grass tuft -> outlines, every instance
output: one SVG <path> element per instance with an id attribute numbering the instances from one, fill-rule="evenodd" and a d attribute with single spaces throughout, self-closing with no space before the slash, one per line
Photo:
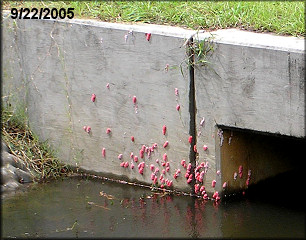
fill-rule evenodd
<path id="1" fill-rule="evenodd" d="M 66 165 L 60 163 L 55 153 L 51 148 L 47 141 L 40 142 L 38 138 L 31 130 L 28 125 L 28 119 L 25 112 L 25 108 L 21 107 L 17 107 L 14 111 L 11 107 L 2 108 L 1 121 L 2 119 L 2 138 L 8 146 L 10 153 L 22 160 L 25 165 L 30 171 L 33 176 L 35 181 L 39 182 L 48 179 L 57 178 L 66 175 L 71 172 L 70 168 Z"/>

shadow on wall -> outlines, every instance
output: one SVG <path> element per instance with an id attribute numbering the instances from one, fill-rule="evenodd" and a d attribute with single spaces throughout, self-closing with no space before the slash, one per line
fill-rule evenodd
<path id="1" fill-rule="evenodd" d="M 279 174 L 275 177 L 271 178 L 261 181 L 255 185 L 250 186 L 247 192 L 247 197 L 252 200 L 257 200 L 263 202 L 271 203 L 298 210 L 305 210 L 305 199 L 303 191 L 305 179 L 300 167 L 296 166 L 294 169 L 284 173 Z"/>

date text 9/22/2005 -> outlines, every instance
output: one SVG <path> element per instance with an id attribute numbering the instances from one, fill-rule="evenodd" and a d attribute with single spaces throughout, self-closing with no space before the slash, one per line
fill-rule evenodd
<path id="1" fill-rule="evenodd" d="M 26 8 L 20 8 L 19 12 L 17 8 L 12 8 L 11 11 L 11 18 L 14 19 L 58 19 L 56 18 L 65 19 L 66 17 L 71 20 L 74 16 L 74 8 L 67 8 L 69 9 L 61 8 L 59 9 L 55 8 L 49 9 L 51 8 L 39 8 L 41 9 L 33 8 L 32 9 Z"/>

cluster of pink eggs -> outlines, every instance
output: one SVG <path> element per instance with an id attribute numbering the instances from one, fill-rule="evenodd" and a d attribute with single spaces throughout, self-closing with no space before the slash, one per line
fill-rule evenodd
<path id="1" fill-rule="evenodd" d="M 135 168 L 135 164 L 137 164 L 138 173 L 143 175 L 146 167 L 150 169 L 151 173 L 151 179 L 154 186 L 159 184 L 160 188 L 165 188 L 166 186 L 170 188 L 173 186 L 173 180 L 169 179 L 171 175 L 168 174 L 170 170 L 170 163 L 168 159 L 167 153 L 163 153 L 162 160 L 156 159 L 155 161 L 158 166 L 153 165 L 155 164 L 146 165 L 145 160 L 145 153 L 149 159 L 157 148 L 159 144 L 155 143 L 150 146 L 143 145 L 139 150 L 139 157 L 132 152 L 130 154 L 130 161 L 123 161 L 123 154 L 118 154 L 118 159 L 121 160 L 120 167 L 125 168 L 129 168 L 133 170 Z M 181 165 L 186 171 L 185 176 L 187 184 L 191 184 L 194 178 L 195 182 L 194 189 L 195 193 L 201 195 L 204 199 L 208 199 L 207 193 L 206 193 L 204 185 L 200 186 L 203 184 L 204 177 L 208 169 L 208 162 L 198 164 L 192 171 L 192 167 L 191 163 L 186 164 L 186 160 L 181 160 Z M 181 173 L 181 169 L 176 169 L 174 174 L 172 175 L 175 180 L 179 177 Z M 137 110 L 137 97 L 133 95 L 132 100 L 135 107 L 135 110 Z M 90 126 L 83 126 L 84 130 L 88 133 L 92 132 Z M 220 199 L 217 190 L 212 197 L 217 201 Z M 166 125 L 163 125 L 162 130 L 162 134 L 166 136 L 167 129 Z M 165 149 L 169 146 L 169 142 L 167 139 L 163 144 L 163 148 Z M 106 156 L 106 149 L 102 147 L 102 155 L 104 159 Z M 91 101 L 94 102 L 96 101 L 96 95 L 92 93 L 91 97 Z M 188 136 L 188 142 L 192 145 L 193 136 Z M 110 127 L 106 129 L 106 134 L 110 135 L 112 131 L 111 131 Z M 179 96 L 179 92 L 177 88 L 175 88 L 175 96 L 178 97 Z M 180 111 L 180 105 L 178 102 L 175 110 Z M 216 184 L 216 180 L 212 180 L 212 187 L 214 188 Z M 135 143 L 135 137 L 131 135 L 131 141 Z M 202 150 L 207 151 L 208 147 L 204 145 Z M 196 144 L 194 146 L 194 152 L 198 152 Z M 204 117 L 200 123 L 202 127 L 204 121 Z M 139 158 L 143 160 L 138 164 Z M 109 83 L 105 86 L 109 89 Z M 226 188 L 226 183 L 222 186 Z"/>
<path id="2" fill-rule="evenodd" d="M 234 172 L 234 177 L 233 175 L 234 180 L 237 180 L 238 175 L 239 176 L 240 179 L 244 178 L 243 177 L 243 167 L 241 164 L 238 169 L 238 173 L 237 175 L 237 172 Z M 247 188 L 249 186 L 251 177 L 251 171 L 249 168 L 245 184 Z"/>
<path id="3" fill-rule="evenodd" d="M 191 162 L 187 165 L 185 160 L 181 160 L 181 164 L 186 170 L 185 177 L 189 185 L 192 181 L 194 176 L 196 183 L 195 181 L 194 190 L 195 194 L 200 195 L 204 200 L 208 200 L 208 196 L 206 192 L 205 187 L 203 184 L 204 177 L 208 170 L 209 166 L 208 162 L 202 162 L 198 164 L 197 165 L 194 169 L 194 171 L 192 171 L 192 167 Z M 220 200 L 220 195 L 219 197 L 218 191 L 215 191 L 212 197 L 216 201 Z M 216 184 L 216 180 L 212 180 L 212 187 L 215 188 Z"/>
<path id="4" fill-rule="evenodd" d="M 170 162 L 169 164 L 167 153 L 165 153 L 164 152 L 162 162 L 158 159 L 154 160 L 157 164 L 162 166 L 163 168 L 160 173 L 159 167 L 152 164 L 148 165 L 143 161 L 138 164 L 138 170 L 139 174 L 143 175 L 146 167 L 150 168 L 151 174 L 151 178 L 152 182 L 154 185 L 158 184 L 158 179 L 160 182 L 160 187 L 164 189 L 165 186 L 172 187 L 173 183 L 173 181 L 165 177 L 166 173 L 168 173 L 170 169 Z M 139 151 L 139 157 L 132 152 L 130 153 L 131 164 L 128 164 L 130 163 L 126 161 L 120 163 L 120 166 L 126 168 L 131 167 L 129 168 L 134 169 L 134 164 L 133 162 L 137 163 L 139 160 L 139 158 L 143 160 L 145 159 L 145 153 L 149 159 L 150 158 L 152 153 L 157 149 L 158 145 L 159 144 L 155 143 L 150 146 L 142 145 L 141 149 Z M 164 124 L 163 129 L 163 133 L 165 136 L 166 132 L 166 127 Z M 167 140 L 163 146 L 165 149 L 168 145 L 168 141 Z M 123 156 L 122 154 L 118 154 L 118 159 L 121 160 Z M 134 137 L 131 137 L 131 140 L 134 141 Z"/>

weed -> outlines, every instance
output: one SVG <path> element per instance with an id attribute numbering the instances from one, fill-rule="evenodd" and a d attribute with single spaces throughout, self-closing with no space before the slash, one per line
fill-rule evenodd
<path id="1" fill-rule="evenodd" d="M 38 137 L 31 130 L 28 124 L 28 120 L 25 107 L 24 108 L 21 104 L 14 109 L 9 106 L 2 108 L 2 139 L 6 142 L 11 153 L 12 154 L 22 160 L 34 178 L 34 181 L 40 181 L 51 178 L 55 178 L 66 175 L 71 172 L 70 168 L 67 165 L 61 164 L 56 156 L 56 152 L 51 148 L 47 141 L 41 142 Z"/>
<path id="2" fill-rule="evenodd" d="M 211 35 L 203 40 L 199 41 L 199 40 L 193 42 L 193 44 L 191 47 L 193 48 L 194 58 L 195 59 L 193 64 L 196 66 L 202 66 L 206 65 L 210 63 L 208 59 L 210 57 L 214 50 L 214 44 L 213 42 L 214 36 L 212 33 Z"/>
<path id="3" fill-rule="evenodd" d="M 214 41 L 213 43 L 214 37 L 213 33 L 211 35 L 202 40 L 198 40 L 198 38 L 199 30 L 190 38 L 185 40 L 185 43 L 182 45 L 186 47 L 186 54 L 185 58 L 181 61 L 179 65 L 174 65 L 169 68 L 169 70 L 173 70 L 179 68 L 182 76 L 186 78 L 185 74 L 184 73 L 184 67 L 185 67 L 189 68 L 190 66 L 194 67 L 199 66 L 206 66 L 210 64 L 209 59 L 215 48 Z M 195 39 L 194 36 L 198 36 Z"/>

